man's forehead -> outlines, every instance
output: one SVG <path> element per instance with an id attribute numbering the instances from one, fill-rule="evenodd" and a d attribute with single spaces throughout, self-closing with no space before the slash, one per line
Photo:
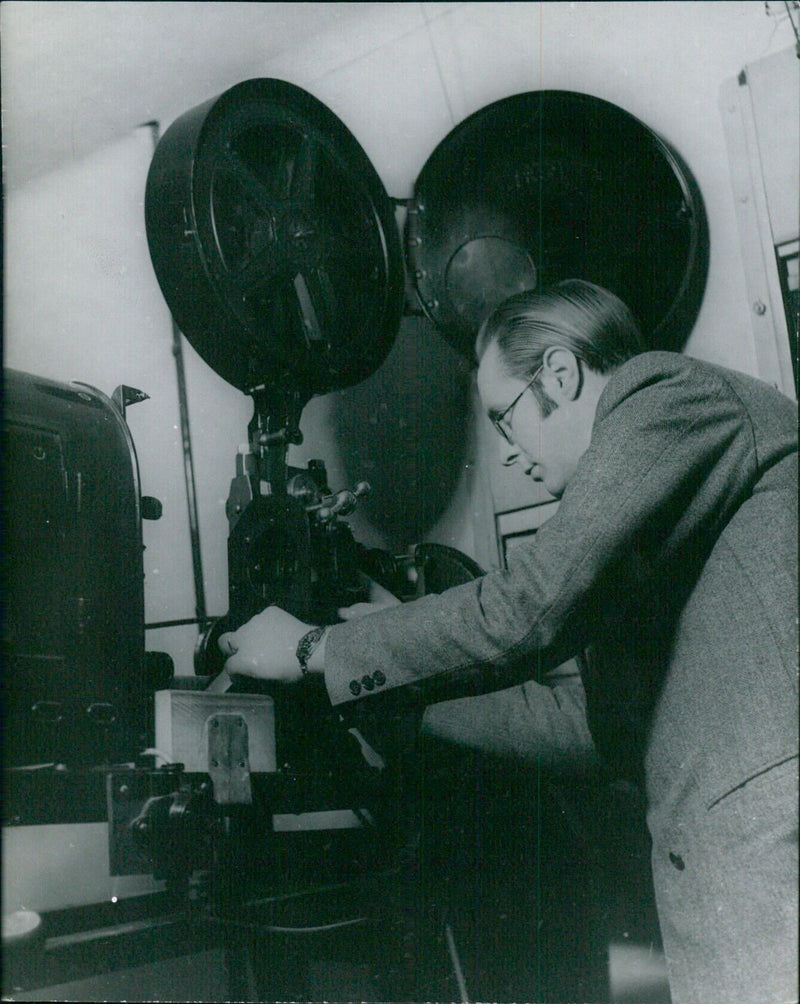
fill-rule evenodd
<path id="1" fill-rule="evenodd" d="M 514 390 L 520 381 L 508 375 L 501 363 L 495 343 L 491 343 L 484 352 L 479 364 L 477 376 L 478 391 L 483 405 L 489 414 L 503 410 L 507 404 L 506 398 L 510 391 Z"/>

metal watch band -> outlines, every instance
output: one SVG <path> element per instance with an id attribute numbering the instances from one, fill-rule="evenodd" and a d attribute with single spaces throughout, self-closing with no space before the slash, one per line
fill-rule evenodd
<path id="1" fill-rule="evenodd" d="M 327 628 L 323 626 L 313 628 L 303 635 L 298 643 L 296 650 L 296 656 L 299 663 L 302 674 L 305 675 L 308 673 L 308 661 L 320 642 Z"/>

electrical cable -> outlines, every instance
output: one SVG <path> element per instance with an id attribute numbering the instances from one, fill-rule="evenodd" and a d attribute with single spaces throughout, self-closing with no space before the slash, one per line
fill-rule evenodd
<path id="1" fill-rule="evenodd" d="M 209 916 L 208 920 L 228 926 L 232 926 L 262 933 L 297 934 L 309 934 L 326 932 L 366 923 L 369 919 L 365 917 L 351 918 L 326 924 L 300 927 L 266 924 L 260 924 L 244 921 L 240 921 L 214 916 Z"/>
<path id="2" fill-rule="evenodd" d="M 297 899 L 309 896 L 313 896 L 353 889 L 357 882 L 349 881 L 314 887 L 283 894 L 246 901 L 239 905 L 243 908 L 250 908 Z M 385 879 L 396 877 L 401 870 L 394 868 L 370 873 L 372 877 Z"/>
<path id="3" fill-rule="evenodd" d="M 163 767 L 174 762 L 172 757 L 157 748 L 151 747 L 142 751 L 141 756 L 154 756 L 163 761 Z"/>

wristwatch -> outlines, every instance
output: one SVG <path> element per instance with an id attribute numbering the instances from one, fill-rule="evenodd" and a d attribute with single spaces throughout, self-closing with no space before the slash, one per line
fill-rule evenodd
<path id="1" fill-rule="evenodd" d="M 313 628 L 303 635 L 298 643 L 296 650 L 296 656 L 299 663 L 302 674 L 305 675 L 308 673 L 308 661 L 315 650 L 318 646 L 327 628 L 326 626 L 322 626 Z"/>

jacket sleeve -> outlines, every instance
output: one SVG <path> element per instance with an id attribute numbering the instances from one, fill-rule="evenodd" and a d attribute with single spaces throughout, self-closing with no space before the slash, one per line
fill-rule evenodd
<path id="1" fill-rule="evenodd" d="M 516 548 L 508 569 L 493 571 L 470 583 L 330 629 L 326 652 L 326 685 L 333 705 L 404 685 L 426 703 L 513 686 L 529 678 L 538 679 L 603 634 L 603 624 L 619 616 L 620 602 L 644 582 L 659 583 L 668 592 L 670 576 L 700 567 L 705 554 L 752 484 L 755 466 L 754 440 L 745 408 L 723 378 L 712 371 L 629 364 L 611 378 L 600 399 L 591 441 L 556 512 L 529 544 Z M 375 686 L 361 687 L 365 677 L 377 681 Z"/>
<path id="2" fill-rule="evenodd" d="M 586 698 L 578 666 L 571 660 L 547 677 L 543 684 L 527 681 L 517 686 L 477 696 L 439 702 L 426 707 L 422 719 L 422 734 L 439 741 L 493 756 L 499 756 L 570 774 L 596 772 L 602 765 L 587 727 Z"/>

